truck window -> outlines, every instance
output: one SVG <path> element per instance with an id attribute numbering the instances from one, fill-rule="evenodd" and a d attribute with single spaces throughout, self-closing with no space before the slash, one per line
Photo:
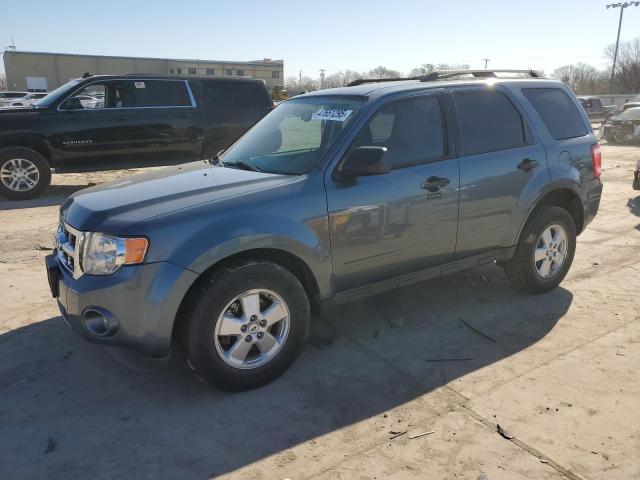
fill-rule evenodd
<path id="1" fill-rule="evenodd" d="M 554 139 L 559 140 L 580 137 L 586 135 L 587 131 L 582 117 L 575 104 L 570 98 L 566 92 L 558 88 L 533 88 L 521 90 L 540 117 L 549 132 Z"/>
<path id="2" fill-rule="evenodd" d="M 592 99 L 592 108 L 599 109 L 603 108 L 602 107 L 601 101 L 598 99 Z"/>
<path id="3" fill-rule="evenodd" d="M 521 115 L 506 96 L 497 92 L 461 92 L 454 95 L 459 118 L 462 140 L 462 151 L 464 155 L 471 155 L 520 147 L 528 144 L 524 122 Z"/>
<path id="4" fill-rule="evenodd" d="M 193 106 L 187 88 L 185 81 L 162 80 L 132 80 L 134 102 L 133 103 L 135 107 L 178 107 Z"/>
<path id="5" fill-rule="evenodd" d="M 444 134 L 438 97 L 423 97 L 398 101 L 382 107 L 360 132 L 353 143 L 352 148 L 363 146 L 385 146 L 388 150 L 386 157 L 391 164 L 392 168 L 401 168 L 440 159 L 444 157 Z"/>
<path id="6" fill-rule="evenodd" d="M 244 107 L 271 106 L 271 100 L 263 86 L 256 82 L 224 81 L 203 81 L 202 86 L 204 93 L 206 103 L 212 106 L 229 107 Z"/>

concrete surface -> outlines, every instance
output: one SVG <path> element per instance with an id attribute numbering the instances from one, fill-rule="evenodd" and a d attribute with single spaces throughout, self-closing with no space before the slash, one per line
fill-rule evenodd
<path id="1" fill-rule="evenodd" d="M 42 258 L 51 246 L 59 203 L 73 190 L 130 172 L 54 176 L 54 184 L 44 198 L 22 203 L 0 201 L 0 479 L 109 479 L 113 478 L 368 479 L 640 479 L 640 247 L 640 193 L 631 189 L 632 169 L 640 155 L 639 148 L 603 146 L 605 194 L 598 217 L 580 238 L 573 268 L 561 287 L 546 295 L 531 296 L 514 291 L 500 268 L 489 266 L 401 290 L 377 299 L 340 309 L 332 317 L 316 320 L 308 347 L 293 368 L 278 381 L 259 390 L 231 395 L 210 389 L 185 370 L 169 362 L 145 361 L 125 352 L 86 344 L 64 325 L 48 292 Z"/>

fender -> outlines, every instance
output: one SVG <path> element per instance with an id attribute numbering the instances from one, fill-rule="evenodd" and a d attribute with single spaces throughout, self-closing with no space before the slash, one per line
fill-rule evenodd
<path id="1" fill-rule="evenodd" d="M 523 204 L 523 208 L 526 210 L 526 214 L 517 231 L 513 241 L 513 245 L 517 244 L 523 229 L 532 213 L 540 203 L 542 199 L 552 192 L 560 190 L 568 190 L 580 198 L 585 219 L 587 214 L 586 206 L 588 203 L 586 186 L 578 179 L 567 177 L 562 177 L 554 180 L 544 185 L 544 187 L 536 191 L 536 194 L 528 198 L 527 202 Z"/>
<path id="2" fill-rule="evenodd" d="M 30 148 L 43 155 L 51 167 L 53 167 L 50 146 L 45 137 L 36 133 L 25 131 L 4 131 L 0 137 L 0 148 L 12 147 L 16 146 Z"/>

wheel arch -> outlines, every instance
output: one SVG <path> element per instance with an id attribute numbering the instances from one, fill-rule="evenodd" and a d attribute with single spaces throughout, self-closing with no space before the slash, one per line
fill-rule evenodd
<path id="1" fill-rule="evenodd" d="M 308 296 L 312 313 L 318 313 L 321 308 L 321 300 L 319 284 L 310 267 L 298 256 L 288 251 L 275 248 L 254 248 L 248 250 L 237 252 L 220 259 L 202 272 L 189 288 L 182 300 L 177 312 L 172 331 L 172 339 L 175 343 L 183 331 L 185 323 L 188 319 L 189 310 L 193 304 L 200 288 L 216 272 L 231 264 L 238 262 L 255 260 L 270 261 L 288 270 L 300 281 Z"/>
<path id="2" fill-rule="evenodd" d="M 584 230 L 585 217 L 584 206 L 578 191 L 569 185 L 561 184 L 545 192 L 533 203 L 520 227 L 516 241 L 516 245 L 520 240 L 521 234 L 532 215 L 540 206 L 547 205 L 553 205 L 565 209 L 571 216 L 574 221 L 576 228 L 576 232 L 578 235 Z"/>
<path id="3" fill-rule="evenodd" d="M 52 156 L 45 140 L 42 136 L 30 133 L 12 133 L 9 135 L 4 135 L 0 137 L 0 149 L 12 147 L 18 147 L 29 148 L 37 152 L 43 156 L 51 167 L 53 168 Z"/>

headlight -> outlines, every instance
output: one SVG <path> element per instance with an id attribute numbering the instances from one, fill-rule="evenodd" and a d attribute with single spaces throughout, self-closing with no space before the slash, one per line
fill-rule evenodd
<path id="1" fill-rule="evenodd" d="M 87 233 L 87 236 L 82 255 L 81 269 L 85 273 L 95 275 L 106 275 L 114 273 L 123 265 L 137 264 L 143 262 L 148 246 L 148 240 L 145 238 L 131 238 L 127 237 L 121 238 L 99 233 Z"/>

